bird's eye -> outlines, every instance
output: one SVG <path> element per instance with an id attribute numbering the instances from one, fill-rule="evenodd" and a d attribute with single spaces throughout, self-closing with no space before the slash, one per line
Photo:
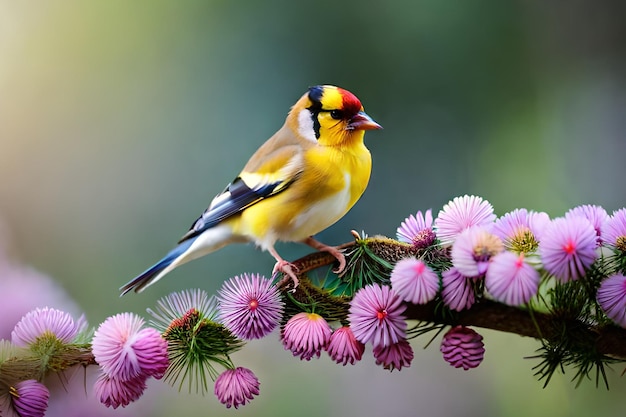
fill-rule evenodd
<path id="1" fill-rule="evenodd" d="M 330 110 L 330 115 L 333 119 L 337 120 L 341 120 L 343 118 L 343 114 L 342 111 L 338 110 L 332 110 L 331 112 Z"/>

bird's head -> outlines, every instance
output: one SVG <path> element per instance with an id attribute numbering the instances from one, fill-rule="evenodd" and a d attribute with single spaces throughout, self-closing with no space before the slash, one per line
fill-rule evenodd
<path id="1" fill-rule="evenodd" d="M 348 142 L 352 139 L 362 140 L 365 130 L 379 129 L 383 128 L 366 114 L 358 98 L 347 90 L 332 85 L 319 85 L 310 88 L 292 108 L 287 121 L 294 131 L 304 138 L 326 146 L 335 146 Z"/>

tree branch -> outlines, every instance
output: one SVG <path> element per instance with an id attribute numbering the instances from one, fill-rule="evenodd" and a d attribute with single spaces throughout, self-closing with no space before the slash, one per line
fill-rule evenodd
<path id="1" fill-rule="evenodd" d="M 422 305 L 406 303 L 407 307 L 405 315 L 408 319 L 438 324 L 475 326 L 534 338 L 539 340 L 554 341 L 561 339 L 562 326 L 555 326 L 557 318 L 548 313 L 510 306 L 494 301 L 486 299 L 481 299 L 469 309 L 451 314 L 440 308 L 440 304 L 435 301 Z M 578 337 L 587 340 L 593 341 L 597 353 L 613 357 L 617 359 L 626 360 L 626 329 L 621 328 L 614 325 L 603 325 L 584 323 L 580 319 L 568 324 L 568 329 L 575 329 Z M 333 264 L 336 260 L 331 254 L 322 252 L 315 252 L 298 259 L 293 263 L 301 275 L 320 267 Z M 346 250 L 355 246 L 356 242 L 348 242 L 337 247 Z M 397 259 L 387 259 L 392 263 Z"/>

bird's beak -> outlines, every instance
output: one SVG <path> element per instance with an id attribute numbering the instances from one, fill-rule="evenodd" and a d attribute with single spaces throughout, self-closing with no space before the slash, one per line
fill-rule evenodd
<path id="1" fill-rule="evenodd" d="M 358 113 L 349 120 L 347 127 L 348 130 L 367 130 L 382 129 L 382 126 L 376 122 L 368 115 L 363 111 L 361 111 Z"/>

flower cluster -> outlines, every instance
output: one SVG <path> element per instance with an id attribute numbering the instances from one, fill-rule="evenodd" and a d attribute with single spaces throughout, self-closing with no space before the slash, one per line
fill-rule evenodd
<path id="1" fill-rule="evenodd" d="M 20 371 L 13 374 L 4 375 L 0 380 L 0 402 L 5 409 L 0 408 L 0 415 L 5 412 L 14 414 L 18 416 L 42 417 L 47 409 L 50 393 L 48 389 L 41 381 L 51 366 L 71 366 L 70 358 L 77 349 L 77 343 L 84 337 L 87 326 L 84 316 L 75 321 L 70 314 L 60 310 L 46 307 L 36 309 L 26 314 L 16 325 L 11 334 L 11 341 L 0 341 L 0 365 L 7 360 L 14 360 L 22 355 L 31 359 Z M 22 375 L 30 375 L 22 379 Z"/>
<path id="2" fill-rule="evenodd" d="M 96 394 L 102 403 L 108 407 L 116 408 L 120 406 L 124 407 L 141 396 L 146 388 L 146 381 L 150 376 L 159 379 L 163 377 L 168 366 L 167 342 L 156 329 L 149 327 L 144 327 L 144 319 L 132 313 L 121 313 L 108 318 L 99 326 L 94 335 L 92 342 L 92 352 L 102 371 L 94 387 Z"/>
<path id="3" fill-rule="evenodd" d="M 173 293 L 158 301 L 156 309 L 147 311 L 153 316 L 155 325 L 159 327 L 168 343 L 170 366 L 166 378 L 171 384 L 179 383 L 180 388 L 187 379 L 190 390 L 194 384 L 197 391 L 207 392 L 207 371 L 211 378 L 215 380 L 214 393 L 220 401 L 229 408 L 247 404 L 254 396 L 259 394 L 259 381 L 250 369 L 234 366 L 229 355 L 241 347 L 243 343 L 234 335 L 236 331 L 240 336 L 246 335 L 250 338 L 259 337 L 275 327 L 280 316 L 277 312 L 282 309 L 282 303 L 275 297 L 276 289 L 268 285 L 266 279 L 260 276 L 245 274 L 226 283 L 220 292 L 219 307 L 218 311 L 218 300 L 202 290 L 190 290 Z M 214 367 L 216 363 L 227 369 L 219 375 Z M 217 322 L 220 316 L 224 324 Z M 227 322 L 231 330 L 226 327 Z"/>
<path id="4" fill-rule="evenodd" d="M 420 212 L 405 219 L 397 230 L 398 240 L 414 245 L 426 236 L 432 237 L 434 244 L 448 249 L 450 265 L 444 266 L 432 264 L 418 255 L 426 253 L 417 249 L 417 257 L 408 257 L 397 262 L 390 275 L 391 287 L 401 299 L 414 304 L 425 304 L 438 298 L 451 310 L 460 311 L 468 309 L 484 296 L 511 306 L 526 305 L 538 294 L 540 283 L 551 278 L 558 283 L 567 283 L 585 278 L 592 272 L 595 262 L 606 254 L 626 255 L 626 209 L 619 210 L 610 215 L 600 206 L 586 205 L 573 208 L 562 216 L 552 219 L 545 213 L 518 208 L 497 218 L 490 203 L 477 196 L 456 197 L 444 206 L 435 219 Z M 602 280 L 597 291 L 597 302 L 608 318 L 626 328 L 626 262 L 621 261 L 623 266 Z M 446 360 L 450 362 L 450 351 L 457 355 L 464 344 L 451 345 L 455 334 L 467 334 L 466 330 L 457 330 L 445 336 L 442 351 Z M 470 361 L 458 365 L 469 370 L 474 362 Z"/>
<path id="5" fill-rule="evenodd" d="M 600 254 L 599 246 L 618 248 L 620 236 L 624 236 L 624 231 L 618 228 L 626 224 L 623 213 L 617 212 L 611 217 L 599 206 L 583 205 L 570 210 L 563 216 L 551 220 L 546 213 L 517 209 L 498 218 L 493 212 L 492 206 L 484 199 L 474 196 L 463 196 L 454 199 L 444 206 L 434 221 L 434 235 L 441 245 L 449 247 L 452 267 L 441 271 L 441 294 L 443 301 L 450 309 L 458 311 L 469 308 L 481 296 L 483 287 L 493 299 L 514 306 L 526 304 L 537 294 L 542 272 L 562 283 L 579 279 L 587 273 Z M 412 281 L 414 288 L 408 291 L 406 282 L 408 261 L 417 266 L 418 259 L 398 261 L 391 276 L 392 286 L 405 300 L 421 304 L 435 297 L 426 288 L 435 288 L 440 282 L 434 278 L 425 278 L 416 273 Z M 417 239 L 425 233 L 408 224 L 415 223 L 413 215 L 402 223 L 397 233 L 406 241 Z"/>

